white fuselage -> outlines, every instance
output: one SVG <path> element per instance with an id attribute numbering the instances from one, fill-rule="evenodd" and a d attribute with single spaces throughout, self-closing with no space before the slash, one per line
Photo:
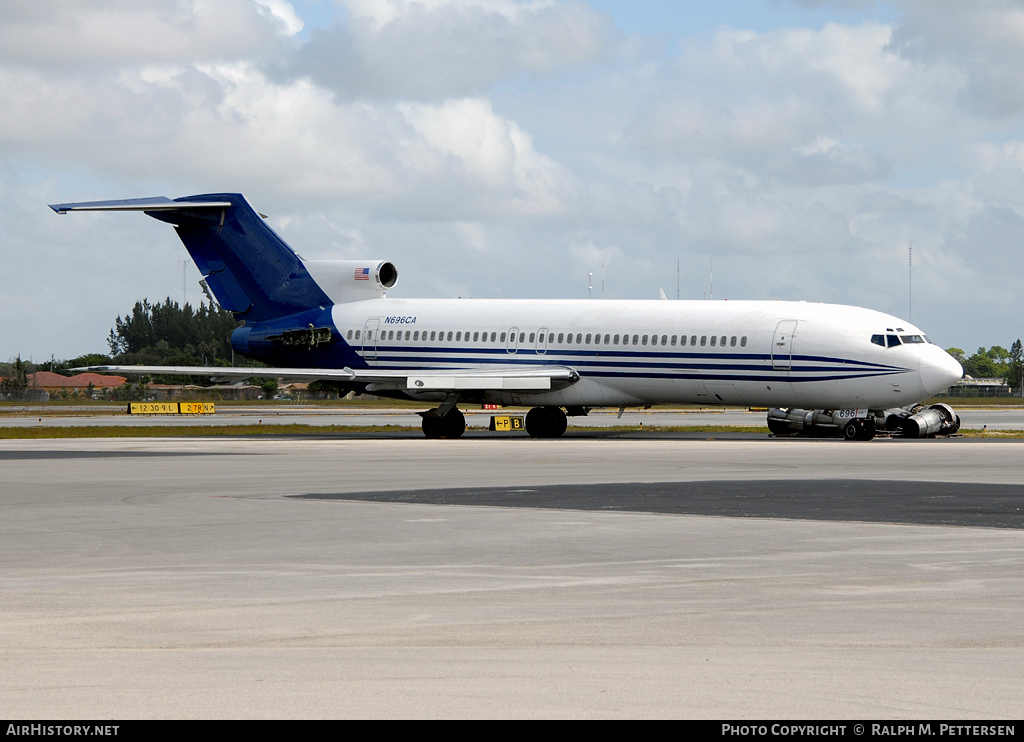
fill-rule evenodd
<path id="1" fill-rule="evenodd" d="M 669 403 L 719 404 L 824 409 L 852 407 L 879 409 L 909 405 L 944 390 L 962 376 L 960 365 L 936 345 L 923 340 L 923 332 L 897 317 L 857 307 L 799 302 L 764 301 L 454 300 L 377 298 L 335 304 L 332 320 L 344 339 L 374 368 L 464 368 L 546 364 L 573 368 L 581 380 L 564 388 L 541 392 L 488 390 L 483 400 L 506 404 L 595 407 Z M 889 347 L 877 344 L 877 336 L 911 338 Z M 422 399 L 437 399 L 438 394 L 422 393 Z"/>

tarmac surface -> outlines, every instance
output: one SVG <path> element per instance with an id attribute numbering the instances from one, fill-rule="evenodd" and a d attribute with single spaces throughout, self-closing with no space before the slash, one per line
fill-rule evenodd
<path id="1" fill-rule="evenodd" d="M 0 715 L 8 718 L 617 717 L 892 719 L 1017 718 L 1024 701 L 1024 442 L 769 439 L 730 434 L 609 436 L 597 433 L 557 440 L 480 437 L 459 440 L 335 437 L 0 441 Z"/>

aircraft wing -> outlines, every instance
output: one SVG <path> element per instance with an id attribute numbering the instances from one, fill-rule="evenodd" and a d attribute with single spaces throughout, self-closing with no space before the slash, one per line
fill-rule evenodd
<path id="1" fill-rule="evenodd" d="M 579 373 L 568 367 L 543 365 L 517 365 L 464 368 L 434 368 L 362 369 L 254 368 L 186 366 L 108 366 L 85 367 L 73 370 L 136 375 L 175 375 L 204 376 L 216 381 L 238 381 L 255 377 L 270 377 L 298 381 L 326 380 L 369 384 L 367 391 L 382 390 L 429 391 L 506 390 L 513 391 L 539 391 L 563 388 L 579 380 Z"/>

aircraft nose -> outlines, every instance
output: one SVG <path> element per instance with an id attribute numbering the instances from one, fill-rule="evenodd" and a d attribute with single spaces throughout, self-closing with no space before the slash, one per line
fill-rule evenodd
<path id="1" fill-rule="evenodd" d="M 960 380 L 963 375 L 963 370 L 960 364 L 954 358 L 937 346 L 930 346 L 922 357 L 920 366 L 922 385 L 928 396 L 944 392 L 953 384 Z"/>

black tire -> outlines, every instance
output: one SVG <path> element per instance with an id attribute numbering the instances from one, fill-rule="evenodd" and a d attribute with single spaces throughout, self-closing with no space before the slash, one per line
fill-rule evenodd
<path id="1" fill-rule="evenodd" d="M 437 439 L 441 437 L 443 432 L 443 418 L 435 417 L 423 417 L 421 425 L 425 437 L 429 439 Z"/>
<path id="2" fill-rule="evenodd" d="M 442 437 L 450 439 L 456 439 L 462 437 L 466 429 L 466 424 L 464 414 L 455 407 L 442 419 L 443 430 Z"/>
<path id="3" fill-rule="evenodd" d="M 548 421 L 549 425 L 547 437 L 555 438 L 560 437 L 566 432 L 567 426 L 567 417 L 561 408 L 555 407 L 550 408 L 545 408 L 548 414 Z"/>
<path id="4" fill-rule="evenodd" d="M 544 408 L 536 407 L 528 410 L 525 420 L 526 431 L 530 437 L 538 438 L 545 437 L 545 433 L 547 428 L 547 416 Z"/>
<path id="5" fill-rule="evenodd" d="M 843 433 L 845 440 L 852 441 L 860 439 L 862 432 L 861 426 L 856 421 L 851 421 L 844 426 Z"/>
<path id="6" fill-rule="evenodd" d="M 560 407 L 537 407 L 531 409 L 526 416 L 525 424 L 527 433 L 532 437 L 539 438 L 554 438 L 561 437 L 567 429 L 567 416 Z"/>

